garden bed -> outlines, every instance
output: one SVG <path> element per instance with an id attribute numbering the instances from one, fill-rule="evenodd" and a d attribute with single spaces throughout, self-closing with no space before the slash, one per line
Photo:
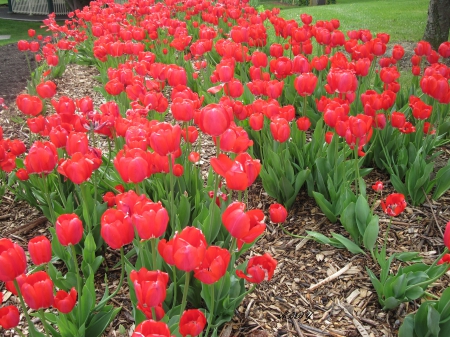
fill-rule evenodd
<path id="1" fill-rule="evenodd" d="M 224 327 L 221 336 L 286 336 L 290 335 L 311 336 L 361 336 L 364 329 L 371 336 L 394 336 L 406 314 L 416 311 L 418 302 L 403 303 L 397 310 L 385 312 L 381 309 L 365 268 L 378 271 L 370 256 L 353 255 L 346 250 L 318 244 L 311 240 L 289 237 L 278 225 L 267 225 L 266 232 L 249 254 L 254 255 L 270 252 L 279 264 L 272 281 L 260 285 L 255 292 L 249 295 L 239 307 L 233 320 Z M 418 207 L 407 207 L 406 211 L 393 221 L 388 240 L 389 253 L 417 251 L 429 265 L 442 249 L 442 237 L 436 226 L 443 227 L 450 218 L 450 194 L 448 190 L 438 202 L 428 202 Z M 28 135 L 14 102 L 14 97 L 25 88 L 28 70 L 23 54 L 16 50 L 15 45 L 0 47 L 0 60 L 7 60 L 0 63 L 0 75 L 9 80 L 0 82 L 0 93 L 10 108 L 0 113 L 0 123 L 3 127 L 5 138 L 12 137 L 28 142 Z M 11 238 L 25 248 L 28 240 L 37 235 L 49 235 L 48 228 L 51 224 L 37 211 L 29 207 L 26 203 L 14 201 L 14 196 L 6 193 L 0 205 L 0 229 L 2 236 Z M 295 235 L 306 236 L 305 230 L 317 231 L 327 236 L 332 232 L 345 234 L 340 225 L 330 223 L 313 200 L 303 189 L 295 200 L 285 225 L 286 229 Z M 58 88 L 58 95 L 68 95 L 74 99 L 89 96 L 93 98 L 95 105 L 102 103 L 102 97 L 92 89 L 97 71 L 93 68 L 70 64 L 62 78 L 55 80 Z M 120 332 L 133 330 L 132 306 L 128 297 L 129 287 L 125 284 L 114 300 L 114 304 L 123 308 L 104 336 L 120 336 Z M 249 209 L 260 209 L 267 213 L 269 205 L 274 202 L 264 190 L 259 180 L 249 191 Z M 389 187 L 384 193 L 394 192 L 386 174 L 375 170 L 366 179 L 367 185 L 380 179 Z M 449 277 L 445 276 L 429 289 L 432 294 L 439 295 L 449 285 Z M 103 268 L 115 266 L 120 257 L 115 251 L 107 250 Z M 309 292 L 309 287 L 345 268 L 343 275 Z M 119 277 L 120 269 L 109 269 L 108 277 L 113 291 Z M 381 234 L 389 221 L 378 205 L 374 211 L 380 216 Z M 444 146 L 439 161 L 444 162 L 450 158 L 450 146 Z M 378 204 L 379 195 L 368 188 L 368 200 Z M 99 272 L 96 284 L 103 284 L 103 274 Z M 393 265 L 393 271 L 397 269 L 398 265 Z"/>

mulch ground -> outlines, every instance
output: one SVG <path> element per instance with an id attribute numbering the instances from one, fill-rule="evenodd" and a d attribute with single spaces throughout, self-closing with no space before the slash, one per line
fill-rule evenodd
<path id="1" fill-rule="evenodd" d="M 319 244 L 305 238 L 295 238 L 285 234 L 280 227 L 268 224 L 266 233 L 247 256 L 269 252 L 278 260 L 278 268 L 272 280 L 262 284 L 242 302 L 231 322 L 225 325 L 221 332 L 221 337 L 236 336 L 380 336 L 395 336 L 401 323 L 406 315 L 417 310 L 420 301 L 405 303 L 396 310 L 387 312 L 382 311 L 366 271 L 366 266 L 378 274 L 379 270 L 368 256 L 352 254 L 345 250 Z M 428 202 L 418 207 L 410 207 L 394 221 L 388 239 L 388 252 L 418 251 L 426 263 L 430 263 L 443 249 L 442 238 L 437 226 L 443 228 L 450 219 L 450 193 L 448 192 L 437 202 Z M 16 45 L 0 46 L 0 94 L 10 108 L 0 112 L 0 123 L 4 130 L 5 137 L 20 138 L 28 143 L 28 132 L 15 106 L 15 98 L 25 87 L 29 76 L 27 63 L 24 55 L 18 51 Z M 2 237 L 9 237 L 25 248 L 29 239 L 37 235 L 49 235 L 47 228 L 52 225 L 38 212 L 23 202 L 15 200 L 13 195 L 7 193 L 0 202 L 0 232 Z M 296 235 L 305 236 L 307 230 L 314 230 L 329 236 L 333 232 L 346 235 L 341 226 L 329 222 L 312 199 L 302 190 L 289 213 L 285 229 Z M 96 106 L 103 102 L 102 96 L 92 90 L 95 82 L 93 78 L 97 73 L 94 68 L 70 64 L 63 77 L 55 80 L 58 87 L 58 94 L 78 98 L 89 95 L 93 98 Z M 128 287 L 126 282 L 113 303 L 124 308 L 108 329 L 105 336 L 121 336 L 120 331 L 133 331 L 131 304 L 128 298 Z M 265 193 L 260 180 L 250 188 L 248 209 L 259 208 L 268 213 L 268 206 L 275 201 Z M 388 175 L 375 169 L 366 179 L 368 187 L 377 180 L 382 180 L 388 188 L 385 194 L 393 192 Z M 449 284 L 449 278 L 446 274 L 428 290 L 438 296 Z M 345 272 L 337 278 L 309 292 L 308 288 L 344 268 Z M 117 253 L 107 250 L 104 268 L 113 267 L 118 261 Z M 378 206 L 375 210 L 380 217 L 381 237 L 389 221 Z M 110 287 L 114 289 L 119 270 L 110 269 L 108 273 Z M 450 147 L 446 146 L 439 160 L 442 164 L 450 158 Z M 368 190 L 369 201 L 377 203 L 378 195 Z M 105 287 L 103 276 L 99 274 L 97 282 Z M 400 265 L 395 262 L 391 268 L 394 273 Z M 15 300 L 13 296 L 8 301 Z"/>

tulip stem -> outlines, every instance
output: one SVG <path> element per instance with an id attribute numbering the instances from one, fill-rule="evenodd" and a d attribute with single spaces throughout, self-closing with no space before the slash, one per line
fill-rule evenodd
<path id="1" fill-rule="evenodd" d="M 207 337 L 209 334 L 210 327 L 211 327 L 214 315 L 215 303 L 215 295 L 214 284 L 212 284 L 209 286 L 210 294 L 210 305 L 211 303 L 210 311 L 208 319 L 208 326 L 205 335 Z M 219 295 L 220 297 L 220 294 Z"/>
<path id="2" fill-rule="evenodd" d="M 185 276 L 185 283 L 183 293 L 182 301 L 180 309 L 180 316 L 181 316 L 185 309 L 187 300 L 187 296 L 189 288 L 190 278 L 191 272 L 187 272 Z"/>
<path id="3" fill-rule="evenodd" d="M 92 229 L 92 225 L 90 216 L 88 210 L 89 210 L 89 206 L 87 202 L 88 198 L 87 196 L 90 192 L 85 190 L 89 187 L 85 181 L 84 183 L 80 184 L 80 188 L 82 201 L 83 211 L 83 217 L 88 229 L 88 233 L 91 233 Z M 95 207 L 94 205 L 94 209 L 95 211 Z"/>
<path id="4" fill-rule="evenodd" d="M 121 262 L 121 273 L 118 285 L 115 291 L 106 298 L 100 301 L 96 307 L 94 308 L 93 312 L 100 310 L 102 306 L 106 303 L 118 293 L 122 286 L 124 278 L 125 266 L 124 260 L 125 260 L 123 247 L 120 248 Z"/>
<path id="5" fill-rule="evenodd" d="M 152 259 L 152 268 L 153 270 L 157 270 L 157 263 L 156 246 L 156 242 L 157 238 L 153 238 L 151 239 L 150 240 L 151 247 Z"/>
<path id="6" fill-rule="evenodd" d="M 356 195 L 357 197 L 360 191 L 359 184 L 360 175 L 359 172 L 358 147 L 358 141 L 356 141 L 356 145 L 354 146 L 355 164 L 355 170 L 356 178 L 355 185 Z"/>
<path id="7" fill-rule="evenodd" d="M 303 98 L 303 110 L 302 117 L 308 116 L 307 115 L 307 97 L 306 94 Z"/>
<path id="8" fill-rule="evenodd" d="M 49 210 L 52 224 L 54 224 L 56 220 L 56 218 L 52 204 L 48 187 L 48 176 L 44 174 L 43 175 L 43 181 L 42 179 L 43 184 L 45 197 Z"/>
<path id="9" fill-rule="evenodd" d="M 172 266 L 173 276 L 173 282 L 174 286 L 173 293 L 173 302 L 172 307 L 175 307 L 177 299 L 177 278 L 176 267 L 174 266 Z"/>
<path id="10" fill-rule="evenodd" d="M 172 154 L 168 154 L 169 165 L 169 169 L 170 189 L 170 218 L 171 228 L 174 229 L 175 227 L 174 205 L 174 184 L 173 177 L 174 179 L 173 172 Z"/>
<path id="11" fill-rule="evenodd" d="M 78 297 L 80 300 L 82 293 L 82 281 L 80 276 L 76 252 L 74 245 L 70 244 L 72 256 L 75 268 L 77 283 L 77 287 Z M 82 314 L 82 310 L 80 301 L 79 300 L 78 307 L 78 320 L 81 320 Z M 79 321 L 80 324 L 83 324 L 84 322 Z"/>
<path id="12" fill-rule="evenodd" d="M 217 197 L 217 195 L 220 179 L 219 174 L 214 171 L 215 178 L 214 181 L 214 188 L 213 197 L 211 203 L 211 211 L 210 224 L 210 228 L 214 228 L 214 219 L 216 204 L 215 206 L 215 201 Z M 220 137 L 216 137 L 216 157 L 218 158 L 220 154 Z"/>
<path id="13" fill-rule="evenodd" d="M 15 329 L 14 327 L 14 331 L 21 337 L 25 337 L 23 333 L 16 327 Z"/>
<path id="14" fill-rule="evenodd" d="M 14 279 L 13 283 L 18 294 L 18 296 L 20 300 L 21 306 L 23 311 L 31 333 L 31 337 L 35 335 L 35 329 L 33 323 L 32 323 L 27 310 L 25 303 L 23 299 L 19 285 L 17 279 Z"/>
<path id="15" fill-rule="evenodd" d="M 46 335 L 46 336 L 50 337 L 51 336 L 48 331 L 47 321 L 46 321 L 44 313 L 42 309 L 39 309 L 38 312 L 40 318 L 43 325 L 44 331 Z"/>
<path id="16" fill-rule="evenodd" d="M 306 236 L 301 236 L 293 234 L 286 230 L 284 226 L 280 223 L 280 225 L 284 233 L 288 235 L 296 238 L 300 238 L 304 239 L 308 238 L 308 236 L 304 237 Z"/>

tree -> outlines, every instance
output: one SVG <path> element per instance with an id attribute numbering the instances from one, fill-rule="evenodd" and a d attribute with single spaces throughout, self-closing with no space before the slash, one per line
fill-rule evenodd
<path id="1" fill-rule="evenodd" d="M 430 42 L 434 49 L 438 49 L 439 45 L 443 42 L 447 41 L 449 37 L 450 23 L 450 0 L 430 0 L 428 11 L 428 18 L 423 40 Z"/>

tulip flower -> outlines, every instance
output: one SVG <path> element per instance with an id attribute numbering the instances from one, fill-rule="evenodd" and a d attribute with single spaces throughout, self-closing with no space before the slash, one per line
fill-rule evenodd
<path id="1" fill-rule="evenodd" d="M 185 99 L 181 97 L 176 97 L 172 102 L 171 107 L 171 111 L 175 120 L 180 121 L 187 122 L 193 119 L 194 118 L 195 106 L 195 102 L 189 99 Z"/>
<path id="2" fill-rule="evenodd" d="M 28 249 L 32 262 L 36 265 L 44 264 L 50 262 L 52 257 L 52 253 L 51 242 L 44 236 L 38 236 L 30 240 L 28 244 Z"/>
<path id="3" fill-rule="evenodd" d="M 437 263 L 437 265 L 440 265 L 445 263 L 448 264 L 450 263 L 450 254 L 445 254 Z"/>
<path id="4" fill-rule="evenodd" d="M 241 278 L 243 278 L 252 283 L 260 283 L 264 281 L 270 281 L 273 275 L 277 265 L 277 261 L 271 257 L 267 252 L 263 256 L 255 256 L 250 259 L 247 265 L 246 272 L 248 275 L 244 274 L 241 270 L 236 270 L 236 275 Z"/>
<path id="5" fill-rule="evenodd" d="M 62 313 L 66 314 L 71 312 L 75 305 L 77 300 L 77 292 L 75 288 L 73 287 L 68 294 L 65 290 L 59 290 L 56 294 L 54 298 L 54 302 L 53 305 L 56 309 Z"/>
<path id="6" fill-rule="evenodd" d="M 417 119 L 422 120 L 426 119 L 430 117 L 432 112 L 432 106 L 426 104 L 419 98 L 414 96 L 410 96 L 409 101 L 409 106 L 411 107 L 413 116 Z"/>
<path id="7" fill-rule="evenodd" d="M 260 210 L 253 210 L 246 212 L 244 212 L 246 205 L 241 202 L 232 202 L 227 208 L 222 215 L 222 222 L 225 227 L 232 237 L 236 238 L 238 247 L 240 249 L 244 243 L 252 243 L 257 237 L 263 233 L 266 227 L 264 223 L 264 213 Z"/>
<path id="8" fill-rule="evenodd" d="M 167 273 L 162 272 L 158 270 L 154 271 L 150 271 L 143 267 L 139 271 L 133 270 L 130 274 L 130 279 L 133 283 L 138 303 L 142 308 L 149 309 L 156 307 L 164 302 L 166 295 L 166 291 L 167 285 L 169 278 Z"/>
<path id="9" fill-rule="evenodd" d="M 21 51 L 25 51 L 29 50 L 29 42 L 25 40 L 22 40 L 18 41 L 18 49 Z"/>
<path id="10" fill-rule="evenodd" d="M 287 211 L 283 205 L 276 203 L 275 204 L 271 204 L 269 208 L 270 221 L 274 223 L 284 223 L 286 220 L 288 214 Z"/>
<path id="11" fill-rule="evenodd" d="M 382 191 L 384 186 L 383 187 L 383 183 L 381 181 L 377 181 L 372 185 L 372 189 L 377 192 L 381 192 Z"/>
<path id="12" fill-rule="evenodd" d="M 104 240 L 112 249 L 118 249 L 132 242 L 134 238 L 134 230 L 131 218 L 123 212 L 119 210 L 115 209 L 107 209 L 103 214 L 101 218 L 101 235 Z"/>
<path id="13" fill-rule="evenodd" d="M 450 221 L 448 222 L 447 222 L 444 234 L 444 239 L 443 237 L 444 243 L 444 244 L 450 251 Z"/>
<path id="14" fill-rule="evenodd" d="M 306 131 L 310 128 L 311 124 L 311 123 L 308 117 L 305 116 L 303 117 L 298 118 L 296 122 L 298 129 L 302 131 Z"/>
<path id="15" fill-rule="evenodd" d="M 78 244 L 82 238 L 83 234 L 83 225 L 81 221 L 76 214 L 63 214 L 58 217 L 55 224 L 57 237 L 61 245 L 65 246 Z"/>
<path id="16" fill-rule="evenodd" d="M 114 165 L 121 177 L 124 182 L 129 183 L 131 182 L 136 184 L 142 181 L 147 178 L 151 175 L 151 168 L 148 161 L 148 153 L 138 148 L 133 149 L 129 149 L 125 145 L 125 148 L 119 151 L 116 156 L 114 160 Z"/>
<path id="17" fill-rule="evenodd" d="M 105 89 L 107 93 L 113 96 L 116 96 L 120 94 L 124 91 L 125 88 L 123 83 L 122 83 L 116 78 L 113 79 L 105 84 Z"/>
<path id="18" fill-rule="evenodd" d="M 274 117 L 271 121 L 270 126 L 270 130 L 272 135 L 274 139 L 275 140 L 281 143 L 282 143 L 288 140 L 290 136 L 290 127 L 288 121 L 283 118 Z"/>
<path id="19" fill-rule="evenodd" d="M 212 284 L 220 280 L 226 273 L 231 256 L 229 251 L 225 249 L 215 246 L 209 246 L 206 250 L 203 260 L 198 268 L 194 272 L 194 277 L 204 284 Z"/>
<path id="20" fill-rule="evenodd" d="M 209 104 L 202 109 L 201 108 L 198 118 L 197 123 L 201 130 L 205 133 L 212 136 L 219 136 L 223 134 L 229 127 L 232 120 L 232 117 L 222 105 L 216 104 Z"/>
<path id="21" fill-rule="evenodd" d="M 236 126 L 236 125 L 233 121 L 228 129 L 220 136 L 220 149 L 226 152 L 241 153 L 247 151 L 248 147 L 253 145 L 253 141 L 250 140 L 248 135 L 246 131 L 241 127 Z"/>
<path id="22" fill-rule="evenodd" d="M 255 131 L 259 131 L 263 128 L 264 124 L 264 115 L 261 113 L 254 113 L 250 115 L 249 120 L 250 127 Z"/>
<path id="23" fill-rule="evenodd" d="M 172 336 L 171 335 L 170 330 L 166 323 L 162 322 L 158 322 L 153 320 L 148 320 L 141 322 L 136 328 L 131 337 L 146 337 L 150 336 L 167 337 L 174 337 Z"/>
<path id="24" fill-rule="evenodd" d="M 158 243 L 158 251 L 165 261 L 170 265 L 175 265 L 178 269 L 189 272 L 200 266 L 205 254 L 207 244 L 204 236 L 200 229 L 192 227 L 186 227 L 180 232 L 175 234 L 172 240 L 167 241 L 164 239 Z"/>
<path id="25" fill-rule="evenodd" d="M 0 281 L 6 282 L 15 280 L 19 276 L 25 272 L 27 264 L 25 254 L 23 249 L 18 245 L 14 243 L 10 240 L 3 237 L 0 241 Z"/>
<path id="26" fill-rule="evenodd" d="M 33 96 L 26 94 L 22 94 L 18 96 L 17 95 L 16 102 L 17 106 L 21 112 L 27 115 L 36 116 L 40 114 L 43 108 L 43 104 L 39 97 L 37 96 Z"/>
<path id="27" fill-rule="evenodd" d="M 39 271 L 34 273 L 27 276 L 24 282 L 21 287 L 21 292 L 26 303 L 31 309 L 37 310 L 45 308 L 49 308 L 53 304 L 54 300 L 53 289 L 53 283 L 47 273 L 43 271 Z"/>
<path id="28" fill-rule="evenodd" d="M 167 211 L 160 202 L 156 203 L 148 201 L 146 202 L 142 202 L 143 206 L 139 206 L 139 210 L 135 206 L 135 211 L 132 217 L 132 221 L 139 235 L 142 240 L 148 240 L 148 239 L 161 237 L 166 231 L 169 220 L 169 216 Z"/>
<path id="29" fill-rule="evenodd" d="M 438 51 L 440 55 L 444 58 L 449 58 L 450 56 L 450 43 L 449 41 L 445 41 L 439 46 Z"/>
<path id="30" fill-rule="evenodd" d="M 0 309 L 0 326 L 5 330 L 11 329 L 16 327 L 18 325 L 20 318 L 19 310 L 15 306 L 11 305 L 7 306 L 5 306 L 1 308 Z"/>
<path id="31" fill-rule="evenodd" d="M 75 184 L 80 184 L 88 180 L 92 174 L 94 167 L 94 162 L 80 152 L 76 152 L 72 157 L 61 162 L 57 169 L 60 174 L 66 177 L 70 180 Z"/>
<path id="32" fill-rule="evenodd" d="M 399 193 L 394 193 L 387 196 L 386 200 L 382 200 L 381 203 L 382 208 L 385 213 L 390 216 L 398 216 L 405 209 L 407 204 L 406 203 L 404 195 Z"/>
<path id="33" fill-rule="evenodd" d="M 174 126 L 168 123 L 159 123 L 155 128 L 154 132 L 150 136 L 150 144 L 153 150 L 161 156 L 164 156 L 175 153 L 180 148 L 181 134 L 181 128 L 178 124 Z"/>
<path id="34" fill-rule="evenodd" d="M 38 94 L 41 98 L 52 98 L 56 93 L 56 85 L 54 82 L 50 81 L 46 81 L 41 83 L 36 86 L 36 90 Z"/>
<path id="35" fill-rule="evenodd" d="M 206 324 L 206 318 L 204 314 L 200 310 L 196 309 L 191 309 L 183 312 L 180 318 L 179 325 L 179 330 L 180 334 L 184 337 L 188 336 L 195 337 L 201 334 Z"/>
<path id="36" fill-rule="evenodd" d="M 67 115 L 73 115 L 75 112 L 76 107 L 74 101 L 70 98 L 66 96 L 61 96 L 59 101 L 53 100 L 51 100 L 51 103 L 58 114 Z"/>

